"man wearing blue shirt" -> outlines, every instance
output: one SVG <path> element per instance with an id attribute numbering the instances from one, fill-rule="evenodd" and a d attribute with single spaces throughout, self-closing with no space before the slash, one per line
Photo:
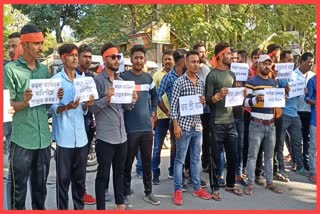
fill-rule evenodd
<path id="1" fill-rule="evenodd" d="M 286 105 L 283 109 L 283 121 L 281 133 L 281 143 L 279 146 L 279 151 L 283 151 L 278 154 L 279 167 L 281 171 L 284 167 L 283 152 L 284 142 L 287 129 L 291 137 L 291 141 L 293 152 L 295 155 L 297 166 L 297 173 L 305 176 L 305 170 L 303 162 L 302 151 L 302 139 L 301 122 L 300 118 L 298 114 L 298 105 L 299 97 L 293 97 L 286 100 Z M 286 88 L 286 91 L 290 91 L 290 83 L 297 80 L 301 80 L 305 81 L 304 73 L 310 71 L 314 63 L 314 58 L 313 54 L 309 52 L 305 52 L 301 57 L 300 63 L 300 67 L 293 71 L 291 75 L 290 79 L 279 80 L 278 83 L 279 87 Z"/>
<path id="2" fill-rule="evenodd" d="M 73 44 L 64 44 L 58 49 L 64 67 L 60 73 L 56 74 L 53 78 L 60 78 L 62 81 L 62 87 L 64 90 L 64 98 L 57 104 L 52 105 L 51 109 L 53 116 L 53 138 L 57 143 L 56 157 L 57 191 L 57 208 L 60 210 L 68 209 L 68 195 L 70 180 L 72 183 L 72 195 L 75 210 L 84 210 L 84 203 L 83 198 L 85 191 L 85 183 L 87 156 L 88 147 L 87 149 L 88 141 L 84 125 L 84 119 L 83 115 L 87 113 L 88 106 L 94 105 L 94 98 L 92 95 L 89 101 L 84 103 L 80 103 L 80 98 L 75 98 L 75 92 L 74 79 L 84 77 L 81 75 L 77 74 L 75 70 L 78 65 L 78 48 Z"/>

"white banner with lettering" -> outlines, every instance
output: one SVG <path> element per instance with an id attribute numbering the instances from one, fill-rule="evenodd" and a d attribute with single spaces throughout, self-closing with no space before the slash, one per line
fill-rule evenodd
<path id="1" fill-rule="evenodd" d="M 304 90 L 306 86 L 305 81 L 306 80 L 298 80 L 290 82 L 289 81 L 289 85 L 291 90 L 289 92 L 289 98 L 300 96 L 304 95 Z"/>
<path id="2" fill-rule="evenodd" d="M 91 77 L 84 77 L 82 78 L 75 78 L 74 80 L 74 84 L 76 92 L 75 96 L 74 101 L 80 98 L 80 102 L 84 102 L 89 101 L 91 95 L 93 95 L 95 100 L 99 98 L 95 83 L 93 78 Z"/>
<path id="3" fill-rule="evenodd" d="M 200 96 L 202 95 L 190 95 L 192 96 L 187 96 L 179 97 L 180 116 L 184 116 L 193 115 L 203 114 L 203 106 L 201 102 L 200 101 Z"/>
<path id="4" fill-rule="evenodd" d="M 3 95 L 3 122 L 8 122 L 12 121 L 12 116 L 13 115 L 9 114 L 10 104 L 10 94 L 9 90 L 4 90 Z"/>
<path id="5" fill-rule="evenodd" d="M 30 79 L 30 85 L 29 87 L 32 91 L 32 98 L 29 102 L 30 107 L 38 106 L 44 104 L 49 104 L 58 103 L 59 101 L 58 95 L 58 91 L 62 84 L 61 79 Z"/>
<path id="6" fill-rule="evenodd" d="M 285 89 L 283 88 L 272 88 L 268 89 L 264 89 L 264 107 L 267 108 L 281 107 L 285 107 Z"/>
<path id="7" fill-rule="evenodd" d="M 278 79 L 289 79 L 294 69 L 294 63 L 275 63 L 275 70 L 279 71 L 278 72 L 277 80 Z"/>
<path id="8" fill-rule="evenodd" d="M 236 77 L 236 81 L 246 81 L 248 80 L 249 68 L 249 64 L 245 63 L 231 63 L 231 68 L 230 70 L 234 73 Z"/>
<path id="9" fill-rule="evenodd" d="M 237 88 L 228 88 L 228 93 L 226 97 L 225 98 L 225 107 L 229 107 L 243 105 L 244 95 L 244 87 L 241 87 Z"/>
<path id="10" fill-rule="evenodd" d="M 111 103 L 124 104 L 128 104 L 132 103 L 132 100 L 133 92 L 135 88 L 135 83 L 134 81 L 130 81 L 114 80 L 113 83 L 113 87 L 115 88 L 115 92 L 114 96 L 111 97 Z"/>

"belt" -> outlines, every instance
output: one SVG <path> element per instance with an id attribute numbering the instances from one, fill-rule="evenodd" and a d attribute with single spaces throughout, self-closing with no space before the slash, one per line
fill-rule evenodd
<path id="1" fill-rule="evenodd" d="M 275 118 L 270 119 L 272 120 L 265 120 L 259 119 L 252 117 L 251 116 L 251 120 L 257 123 L 260 123 L 264 125 L 269 125 L 274 123 L 275 119 Z"/>

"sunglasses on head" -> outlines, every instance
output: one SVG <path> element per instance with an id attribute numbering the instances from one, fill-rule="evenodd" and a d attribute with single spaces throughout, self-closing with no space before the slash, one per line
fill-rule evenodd
<path id="1" fill-rule="evenodd" d="M 115 54 L 108 56 L 106 57 L 111 57 L 112 60 L 115 60 L 117 58 L 119 61 L 121 59 L 121 55 L 113 55 Z"/>

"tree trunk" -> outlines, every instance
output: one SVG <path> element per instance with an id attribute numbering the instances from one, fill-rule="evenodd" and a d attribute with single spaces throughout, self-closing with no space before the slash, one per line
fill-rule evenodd
<path id="1" fill-rule="evenodd" d="M 131 30 L 132 34 L 135 34 L 137 29 L 136 30 L 137 26 L 137 17 L 135 5 L 134 5 L 131 4 L 127 6 L 129 7 L 131 14 L 132 17 L 131 22 Z"/>

